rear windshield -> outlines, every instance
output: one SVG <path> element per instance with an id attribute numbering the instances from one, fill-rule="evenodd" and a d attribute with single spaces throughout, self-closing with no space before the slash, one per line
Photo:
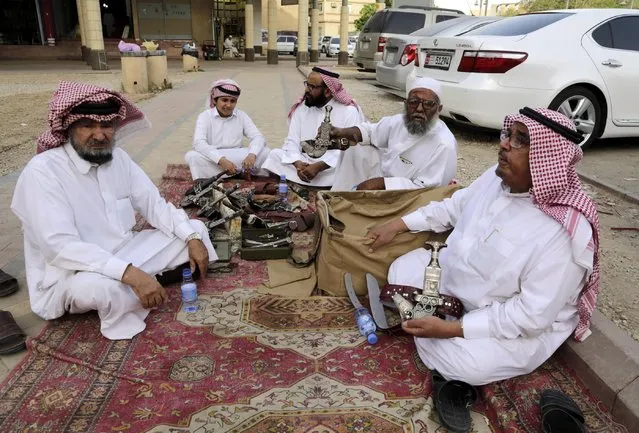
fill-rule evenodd
<path id="1" fill-rule="evenodd" d="M 380 11 L 374 14 L 366 23 L 361 33 L 381 33 L 383 25 L 385 13 Z"/>
<path id="2" fill-rule="evenodd" d="M 536 13 L 531 14 L 516 16 L 504 19 L 474 30 L 469 31 L 464 35 L 511 36 L 524 35 L 538 30 L 544 27 L 554 23 L 573 14 L 570 13 Z"/>
<path id="3" fill-rule="evenodd" d="M 424 27 L 425 19 L 425 14 L 418 13 L 388 12 L 382 31 L 383 33 L 400 34 L 409 34 L 419 29 Z"/>
<path id="4" fill-rule="evenodd" d="M 410 34 L 413 36 L 431 36 L 437 34 L 442 31 L 451 27 L 461 25 L 461 23 L 467 23 L 474 20 L 471 19 L 455 18 L 455 20 L 450 20 L 434 24 L 426 28 L 420 29 Z"/>

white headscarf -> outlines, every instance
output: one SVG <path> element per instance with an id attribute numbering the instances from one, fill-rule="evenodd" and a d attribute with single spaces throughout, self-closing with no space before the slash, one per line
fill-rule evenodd
<path id="1" fill-rule="evenodd" d="M 442 100 L 442 91 L 441 86 L 438 80 L 428 77 L 416 77 L 414 81 L 407 86 L 406 98 L 410 92 L 415 89 L 425 89 L 430 90 L 436 94 L 440 101 Z"/>

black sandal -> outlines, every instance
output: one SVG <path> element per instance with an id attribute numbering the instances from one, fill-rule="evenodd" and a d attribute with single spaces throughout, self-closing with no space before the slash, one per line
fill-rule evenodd
<path id="1" fill-rule="evenodd" d="M 473 386 L 461 381 L 453 380 L 448 382 L 438 371 L 433 371 L 432 374 L 435 408 L 440 419 L 441 424 L 445 427 L 452 433 L 466 433 L 470 431 L 471 425 L 470 407 L 473 405 L 477 398 L 477 391 Z"/>
<path id="2" fill-rule="evenodd" d="M 0 355 L 6 355 L 18 352 L 24 350 L 26 347 L 25 341 L 26 339 L 26 335 L 18 325 L 10 312 L 0 310 Z"/>
<path id="3" fill-rule="evenodd" d="M 542 424 L 542 433 L 586 433 L 585 422 L 582 412 L 572 398 L 560 391 L 556 390 L 544 390 L 541 394 L 540 401 Z"/>
<path id="4" fill-rule="evenodd" d="M 17 292 L 19 288 L 17 280 L 13 277 L 0 269 L 0 297 L 4 297 L 8 296 Z"/>

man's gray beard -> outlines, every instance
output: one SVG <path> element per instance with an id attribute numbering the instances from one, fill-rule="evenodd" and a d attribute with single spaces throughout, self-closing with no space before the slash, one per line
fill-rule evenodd
<path id="1" fill-rule="evenodd" d="M 409 114 L 405 112 L 404 115 L 404 123 L 410 135 L 424 135 L 433 129 L 436 125 L 439 118 L 438 114 L 433 115 L 431 119 L 427 120 L 417 119 L 410 119 Z"/>
<path id="2" fill-rule="evenodd" d="M 72 146 L 80 157 L 88 162 L 100 165 L 108 162 L 112 160 L 113 156 L 113 149 L 115 145 L 115 136 L 110 140 L 111 147 L 104 149 L 92 149 L 84 147 L 78 144 L 74 139 L 72 134 L 70 134 L 70 142 Z M 94 139 L 88 141 L 87 146 L 95 143 Z"/>

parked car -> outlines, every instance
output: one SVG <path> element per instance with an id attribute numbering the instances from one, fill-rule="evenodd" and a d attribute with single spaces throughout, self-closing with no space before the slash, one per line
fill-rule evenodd
<path id="1" fill-rule="evenodd" d="M 371 16 L 360 33 L 354 56 L 354 61 L 359 67 L 374 72 L 377 63 L 381 61 L 385 45 L 388 38 L 401 35 L 407 35 L 417 30 L 428 27 L 436 23 L 459 17 L 464 13 L 458 10 L 411 6 L 386 9 L 377 12 Z"/>
<path id="2" fill-rule="evenodd" d="M 516 112 L 524 106 L 551 108 L 563 113 L 573 120 L 578 131 L 584 134 L 583 147 L 588 147 L 596 138 L 639 136 L 639 112 L 635 102 L 639 100 L 637 73 L 639 69 L 639 11 L 631 9 L 578 9 L 540 12 L 512 17 L 498 21 L 456 37 L 425 37 L 419 43 L 419 66 L 414 68 L 417 76 L 428 76 L 438 79 L 441 83 L 444 96 L 442 115 L 464 123 L 497 129 L 501 128 L 504 116 Z"/>
<path id="3" fill-rule="evenodd" d="M 333 36 L 324 36 L 320 39 L 319 44 L 319 49 L 320 53 L 322 53 L 326 54 L 328 51 L 328 47 Z"/>
<path id="4" fill-rule="evenodd" d="M 441 22 L 424 29 L 417 30 L 409 35 L 388 38 L 383 54 L 382 61 L 377 64 L 376 71 L 376 79 L 377 83 L 394 90 L 401 96 L 405 95 L 407 77 L 414 67 L 417 57 L 418 42 L 422 37 L 431 36 L 451 36 L 458 35 L 501 19 L 500 17 L 493 16 L 487 17 L 461 16 L 454 19 Z"/>
<path id="5" fill-rule="evenodd" d="M 332 38 L 328 47 L 327 57 L 338 56 L 340 49 L 340 44 L 341 38 L 337 37 Z M 352 57 L 355 49 L 355 43 L 350 37 L 347 46 L 348 57 Z"/>
<path id="6" fill-rule="evenodd" d="M 277 49 L 278 53 L 286 52 L 292 55 L 296 55 L 295 44 L 297 38 L 296 36 L 284 35 L 280 35 L 277 39 Z"/>

